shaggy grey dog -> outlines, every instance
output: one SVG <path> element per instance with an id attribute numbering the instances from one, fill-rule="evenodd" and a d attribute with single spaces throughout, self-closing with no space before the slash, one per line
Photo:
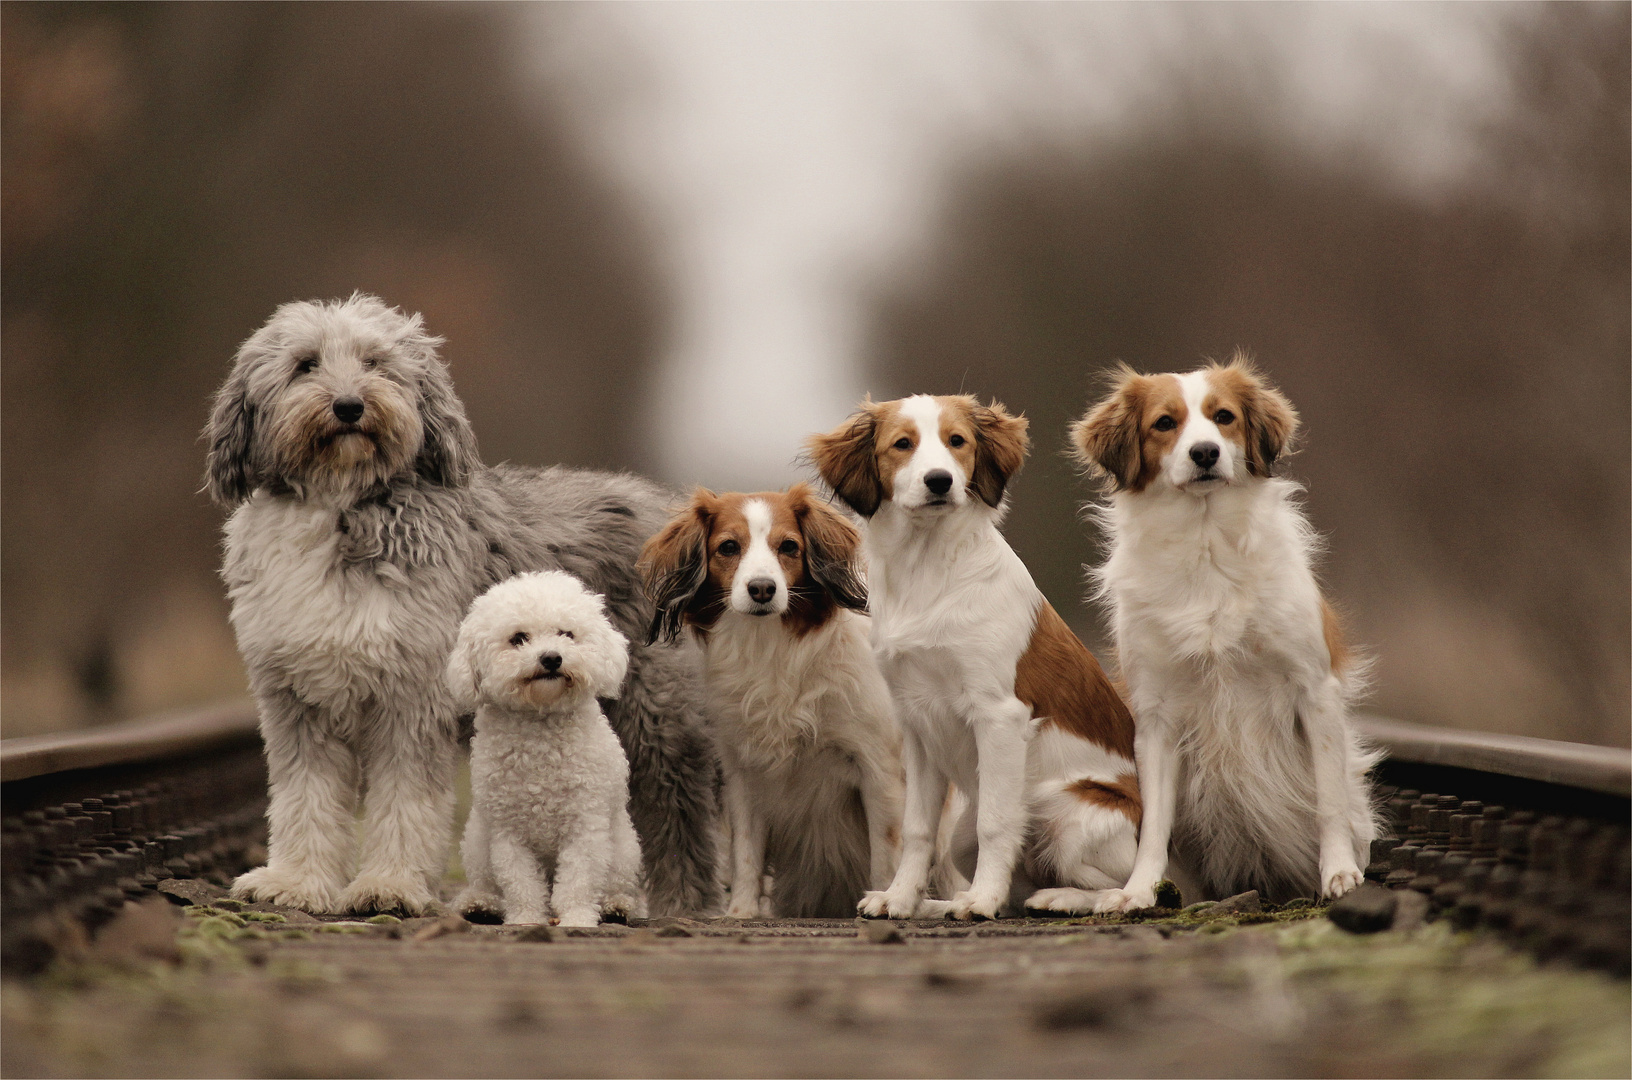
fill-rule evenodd
<path id="1" fill-rule="evenodd" d="M 474 596 L 517 572 L 564 569 L 606 598 L 608 615 L 627 638 L 642 642 L 653 614 L 634 569 L 642 544 L 665 523 L 666 492 L 638 478 L 560 468 L 484 467 L 461 402 L 421 320 L 357 293 L 345 301 L 287 303 L 241 347 L 206 428 L 208 492 L 233 512 L 226 525 L 224 569 L 233 625 L 258 705 L 269 773 L 269 860 L 235 881 L 235 895 L 318 911 L 427 910 L 443 870 L 452 819 L 460 714 L 441 677 L 460 622 Z M 717 765 L 703 727 L 694 659 L 679 649 L 636 645 L 620 697 L 604 705 L 632 766 L 630 814 L 642 841 L 651 909 L 657 914 L 712 910 L 719 898 L 714 872 Z M 355 808 L 366 793 L 361 865 L 353 875 Z"/>

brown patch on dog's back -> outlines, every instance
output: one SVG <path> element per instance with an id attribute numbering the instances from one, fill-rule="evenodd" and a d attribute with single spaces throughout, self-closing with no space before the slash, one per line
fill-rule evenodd
<path id="1" fill-rule="evenodd" d="M 1134 756 L 1134 726 L 1130 713 L 1096 659 L 1074 634 L 1045 598 L 1040 602 L 1032 637 L 1016 668 L 1015 695 L 1032 707 L 1033 715 L 1044 718 L 1044 722 L 1133 760 Z"/>
<path id="2" fill-rule="evenodd" d="M 1338 613 L 1323 596 L 1320 601 L 1323 635 L 1329 655 L 1331 671 L 1339 675 L 1349 667 L 1351 660 L 1351 650 L 1347 643 Z"/>
<path id="3" fill-rule="evenodd" d="M 1075 781 L 1064 790 L 1084 802 L 1095 804 L 1125 815 L 1137 826 L 1142 823 L 1142 802 L 1136 773 L 1128 772 L 1119 775 L 1114 782 L 1106 783 L 1083 778 Z"/>

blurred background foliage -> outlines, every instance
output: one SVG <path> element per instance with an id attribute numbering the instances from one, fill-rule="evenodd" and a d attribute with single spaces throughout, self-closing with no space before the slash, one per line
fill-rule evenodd
<path id="1" fill-rule="evenodd" d="M 1549 6 L 1511 29 L 1505 51 L 1519 95 L 1481 134 L 1487 163 L 1474 178 L 1427 194 L 1403 192 L 1361 155 L 1314 154 L 1285 136 L 1251 71 L 1222 54 L 1176 65 L 1170 94 L 1139 123 L 1080 143 L 972 151 L 959 162 L 927 248 L 864 299 L 873 396 L 968 388 L 1029 414 L 1036 450 L 1015 492 L 1008 533 L 1053 601 L 1099 649 L 1103 630 L 1080 596 L 1097 534 L 1075 511 L 1092 492 L 1061 457 L 1065 426 L 1096 394 L 1095 376 L 1117 360 L 1164 371 L 1247 347 L 1301 408 L 1308 434 L 1290 472 L 1308 484 L 1311 515 L 1332 540 L 1325 578 L 1379 661 L 1378 708 L 1412 720 L 1627 745 L 1632 386 L 1629 382 L 1629 8 Z M 575 138 L 574 102 L 522 76 L 510 6 L 313 4 L 50 4 L 0 3 L 0 209 L 4 209 L 0 329 L 0 694 L 7 736 L 81 725 L 244 692 L 215 569 L 220 512 L 199 495 L 205 405 L 238 343 L 283 300 L 366 290 L 425 315 L 445 348 L 488 459 L 662 470 L 632 401 L 651 382 L 673 314 L 659 231 Z"/>

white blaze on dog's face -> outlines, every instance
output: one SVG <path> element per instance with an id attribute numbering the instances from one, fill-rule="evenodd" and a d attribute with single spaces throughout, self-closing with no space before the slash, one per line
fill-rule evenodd
<path id="1" fill-rule="evenodd" d="M 866 402 L 840 429 L 810 439 L 812 457 L 825 482 L 857 513 L 870 518 L 884 501 L 909 512 L 946 513 L 968 505 L 973 498 L 992 508 L 1000 507 L 1008 480 L 1019 471 L 1029 446 L 1026 419 L 1012 416 L 998 402 L 984 407 L 973 396 L 917 396 L 881 403 Z"/>
<path id="2" fill-rule="evenodd" d="M 799 567 L 802 557 L 802 542 L 796 521 L 784 505 L 774 509 L 764 498 L 751 498 L 743 502 L 736 515 L 721 515 L 719 534 L 715 544 L 715 558 L 724 561 L 736 560 L 731 572 L 730 606 L 736 612 L 758 616 L 780 615 L 788 611 L 789 585 L 784 563 Z M 739 530 L 746 538 L 739 541 L 733 534 Z"/>
<path id="3" fill-rule="evenodd" d="M 465 707 L 483 704 L 513 711 L 549 712 L 574 707 L 587 698 L 616 698 L 627 666 L 627 640 L 608 622 L 600 599 L 569 574 L 554 571 L 520 575 L 497 585 L 475 601 L 461 627 L 448 670 L 449 685 Z"/>
<path id="4" fill-rule="evenodd" d="M 1238 356 L 1228 365 L 1215 364 L 1189 373 L 1144 376 L 1124 368 L 1116 389 L 1072 428 L 1072 442 L 1079 459 L 1105 473 L 1118 491 L 1140 492 L 1157 485 L 1201 496 L 1228 485 L 1271 474 L 1275 461 L 1286 451 L 1299 420 L 1280 392 L 1265 384 L 1245 358 Z"/>

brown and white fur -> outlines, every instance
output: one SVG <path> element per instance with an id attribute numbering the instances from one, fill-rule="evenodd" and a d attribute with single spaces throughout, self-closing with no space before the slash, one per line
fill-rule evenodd
<path id="1" fill-rule="evenodd" d="M 1100 667 L 1038 590 L 1027 569 L 999 532 L 1006 486 L 1028 452 L 1027 421 L 968 396 L 918 396 L 882 403 L 866 402 L 845 424 L 809 443 L 821 477 L 866 523 L 874 652 L 892 691 L 903 732 L 906 796 L 901 864 L 888 890 L 869 892 L 858 908 L 867 917 L 991 917 L 1025 904 L 1045 906 L 1054 889 L 1103 890 L 1122 885 L 1132 868 L 1140 813 L 1131 717 Z M 968 808 L 954 832 L 953 860 L 972 883 L 948 902 L 924 899 L 940 815 L 950 781 L 967 797 Z"/>
<path id="2" fill-rule="evenodd" d="M 702 488 L 646 546 L 641 565 L 656 612 L 650 637 L 674 640 L 689 625 L 704 654 L 705 685 L 721 760 L 732 867 L 730 917 L 830 917 L 850 915 L 865 889 L 884 887 L 894 870 L 899 839 L 902 792 L 900 738 L 887 689 L 870 652 L 859 534 L 847 519 L 799 484 L 784 492 L 714 494 Z"/>
<path id="3" fill-rule="evenodd" d="M 1136 867 L 1123 890 L 1064 899 L 1068 910 L 1118 911 L 1149 906 L 1172 853 L 1215 896 L 1256 888 L 1276 898 L 1303 895 L 1341 896 L 1359 883 L 1375 827 L 1365 774 L 1375 760 L 1349 724 L 1350 700 L 1364 679 L 1311 570 L 1319 542 L 1297 502 L 1300 487 L 1272 474 L 1299 425 L 1292 406 L 1239 356 L 1186 374 L 1139 375 L 1124 366 L 1111 393 L 1072 428 L 1072 443 L 1081 461 L 1104 474 L 1111 493 L 1099 516 L 1110 538 L 1110 556 L 1096 574 L 1100 594 L 1111 606 L 1119 660 L 1137 727 L 1136 748 L 1145 813 Z"/>

